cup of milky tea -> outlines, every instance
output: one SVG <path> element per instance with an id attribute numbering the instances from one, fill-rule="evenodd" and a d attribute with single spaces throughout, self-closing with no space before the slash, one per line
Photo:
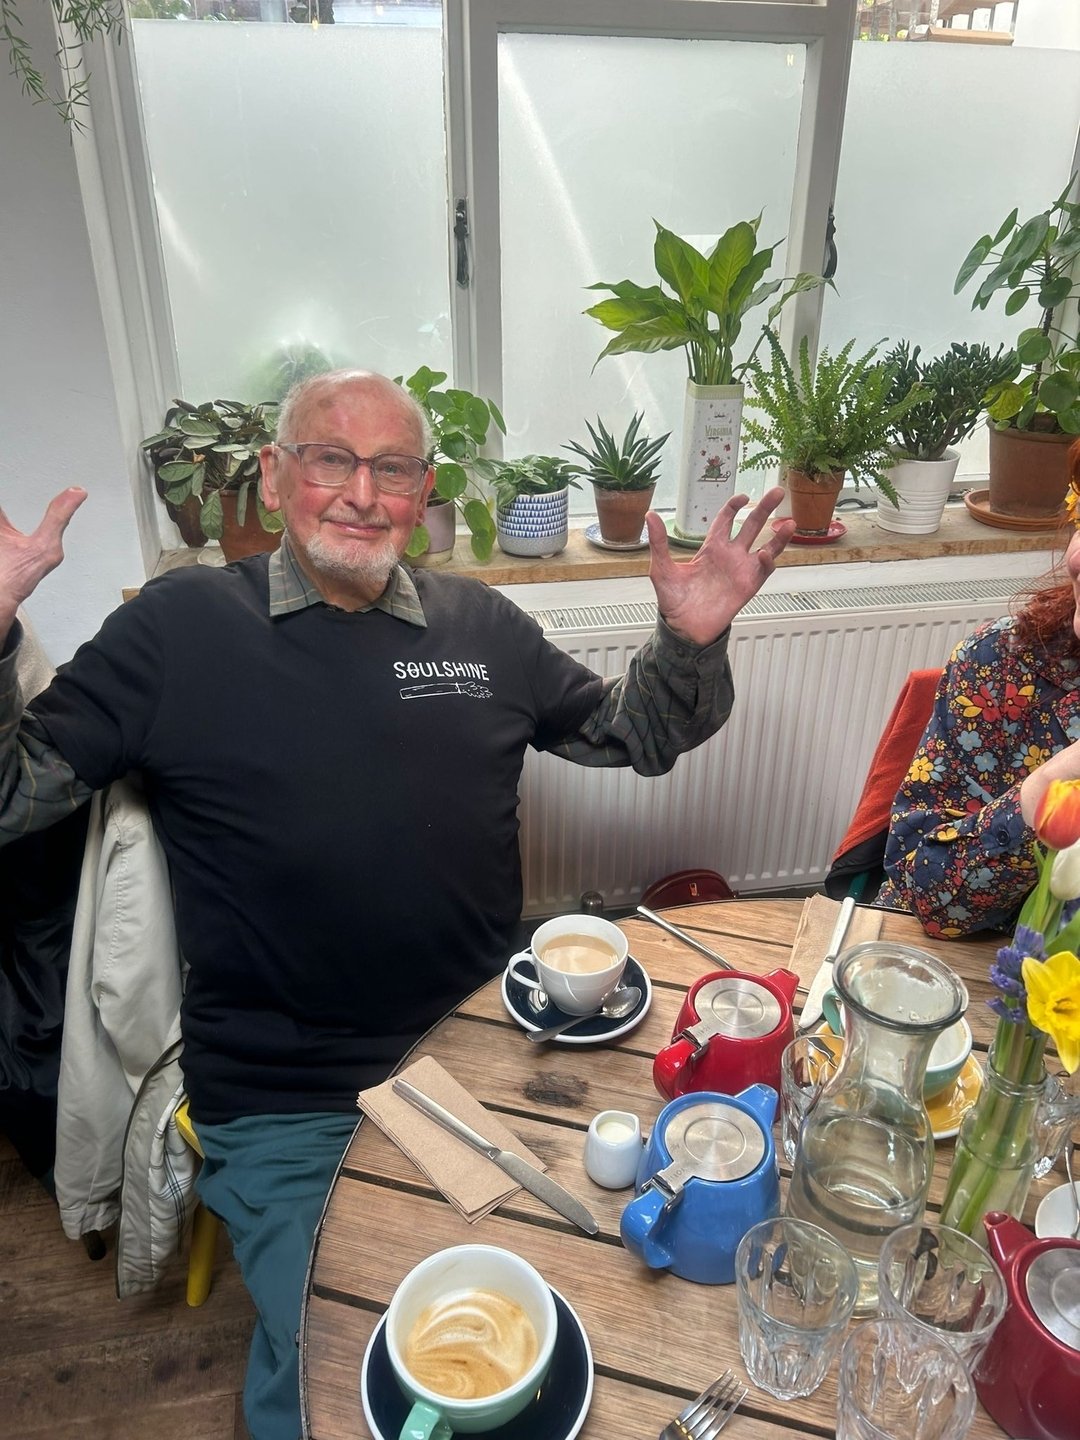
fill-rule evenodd
<path id="1" fill-rule="evenodd" d="M 507 1424 L 533 1400 L 549 1368 L 556 1338 L 557 1318 L 551 1290 L 533 1266 L 507 1250 L 483 1245 L 465 1245 L 439 1251 L 415 1267 L 399 1285 L 388 1308 L 385 1332 L 388 1355 L 400 1389 L 413 1406 L 400 1431 L 401 1440 L 419 1435 L 444 1440 L 451 1435 L 483 1433 Z"/>
<path id="2" fill-rule="evenodd" d="M 617 986 L 624 971 L 628 954 L 628 940 L 617 926 L 599 916 L 582 914 L 557 917 L 541 924 L 533 934 L 530 951 L 514 957 L 508 969 L 518 982 L 530 989 L 542 989 L 556 1006 L 567 1014 L 584 1015 L 596 1010 Z M 519 968 L 522 961 L 531 961 L 538 979 L 528 978 Z"/>

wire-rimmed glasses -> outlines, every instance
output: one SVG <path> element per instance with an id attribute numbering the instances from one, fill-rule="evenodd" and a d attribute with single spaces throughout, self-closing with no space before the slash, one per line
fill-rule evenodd
<path id="1" fill-rule="evenodd" d="M 326 487 L 341 488 L 349 481 L 359 466 L 367 464 L 375 486 L 380 492 L 405 495 L 414 493 L 420 489 L 428 469 L 428 462 L 418 457 L 404 454 L 388 453 L 362 458 L 346 447 L 316 442 L 304 442 L 295 444 L 279 444 L 277 448 L 296 456 L 307 482 Z"/>

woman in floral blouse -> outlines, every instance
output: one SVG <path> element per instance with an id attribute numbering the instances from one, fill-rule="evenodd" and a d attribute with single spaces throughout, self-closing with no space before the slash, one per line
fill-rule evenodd
<path id="1" fill-rule="evenodd" d="M 927 934 L 952 938 L 987 928 L 1011 930 L 1017 909 L 1037 879 L 1031 823 L 1038 803 L 1052 779 L 1080 779 L 1080 533 L 1075 531 L 1056 580 L 1032 594 L 1016 615 L 983 625 L 957 647 L 938 687 L 933 714 L 893 805 L 885 859 L 887 879 L 877 903 L 915 912 Z M 1070 489 L 1067 504 L 1075 523 L 1080 492 L 1080 441 L 1070 449 Z"/>

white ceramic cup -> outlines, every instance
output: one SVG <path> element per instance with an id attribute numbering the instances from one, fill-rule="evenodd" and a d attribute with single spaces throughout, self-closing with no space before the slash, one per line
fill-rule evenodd
<path id="1" fill-rule="evenodd" d="M 517 982 L 532 990 L 544 990 L 554 1004 L 568 1015 L 587 1015 L 598 1009 L 622 978 L 628 955 L 628 940 L 616 925 L 596 915 L 577 914 L 556 917 L 540 925 L 534 933 L 529 951 L 513 957 L 507 969 Z M 545 948 L 560 937 L 580 935 L 602 939 L 617 957 L 612 963 L 600 969 L 574 973 L 555 968 L 542 959 Z M 531 961 L 538 979 L 529 978 L 518 969 L 523 961 Z"/>
<path id="2" fill-rule="evenodd" d="M 439 1251 L 415 1267 L 398 1286 L 387 1312 L 385 1334 L 388 1356 L 400 1389 L 413 1406 L 400 1432 L 402 1437 L 428 1437 L 432 1440 L 448 1440 L 451 1435 L 483 1433 L 507 1424 L 531 1402 L 546 1374 L 553 1354 L 557 1330 L 557 1315 L 550 1287 L 530 1264 L 511 1252 L 491 1246 L 465 1245 Z M 536 1333 L 539 1349 L 534 1363 L 513 1384 L 493 1394 L 473 1399 L 456 1399 L 426 1388 L 411 1375 L 403 1358 L 407 1339 L 418 1317 L 430 1305 L 442 1297 L 469 1290 L 490 1290 L 510 1298 L 524 1309 Z"/>
<path id="3" fill-rule="evenodd" d="M 584 1165 L 587 1173 L 594 1182 L 608 1189 L 626 1189 L 635 1183 L 639 1163 L 643 1153 L 643 1140 L 638 1117 L 632 1113 L 614 1110 L 605 1110 L 594 1117 L 589 1126 L 584 1147 Z"/>

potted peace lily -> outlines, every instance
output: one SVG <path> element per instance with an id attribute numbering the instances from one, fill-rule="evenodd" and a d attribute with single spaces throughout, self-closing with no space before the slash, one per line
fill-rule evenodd
<path id="1" fill-rule="evenodd" d="M 572 465 L 572 473 L 592 481 L 601 539 L 607 545 L 638 547 L 641 543 L 645 517 L 652 500 L 662 448 L 669 436 L 668 432 L 655 441 L 638 432 L 645 416 L 636 413 L 619 443 L 598 417 L 595 428 L 586 421 L 591 443 L 570 442 L 562 448 L 572 451 L 584 460 L 584 465 Z"/>
<path id="2" fill-rule="evenodd" d="M 1038 1158 L 1034 1122 L 1046 1084 L 1045 1052 L 1052 1040 L 1063 1068 L 1072 1075 L 1080 1066 L 1080 828 L 1080 781 L 1054 781 L 1048 788 L 1035 814 L 1038 881 L 1023 905 L 1012 941 L 1000 949 L 988 978 L 998 994 L 988 1002 L 999 1018 L 978 1101 L 962 1120 L 940 1218 L 942 1222 L 976 1237 L 984 1215 L 993 1209 L 1020 1216 Z"/>
<path id="3" fill-rule="evenodd" d="M 909 534 L 930 534 L 938 529 L 960 457 L 955 447 L 970 435 L 977 424 L 987 390 L 1017 374 L 1016 353 L 1001 346 L 993 353 L 987 345 L 953 343 L 944 354 L 920 363 L 920 346 L 912 350 L 903 340 L 884 356 L 894 375 L 887 403 L 897 403 L 916 388 L 920 399 L 902 414 L 891 431 L 896 456 L 887 476 L 898 498 L 898 506 L 880 495 L 877 504 L 877 523 L 882 529 Z"/>
<path id="4" fill-rule="evenodd" d="M 226 560 L 278 548 L 284 523 L 279 512 L 267 511 L 259 494 L 259 451 L 273 441 L 278 407 L 272 403 L 247 404 L 239 401 L 217 400 L 198 405 L 177 398 L 167 412 L 162 430 L 140 442 L 153 470 L 156 488 L 187 544 L 202 545 L 207 538 L 219 540 Z"/>
<path id="5" fill-rule="evenodd" d="M 492 478 L 491 463 L 480 455 L 492 423 L 505 435 L 506 426 L 497 405 L 460 388 L 438 389 L 447 377 L 445 372 L 435 372 L 423 365 L 405 381 L 397 377 L 428 414 L 433 436 L 432 460 L 435 471 L 435 484 L 428 501 L 424 523 L 415 528 L 405 554 L 412 564 L 429 565 L 447 562 L 453 553 L 456 517 L 459 512 L 469 529 L 473 554 L 479 561 L 489 560 L 494 543 L 495 531 L 490 502 L 481 482 Z"/>
<path id="6" fill-rule="evenodd" d="M 633 352 L 684 349 L 688 368 L 675 529 L 680 538 L 703 539 L 713 518 L 734 491 L 744 393 L 742 381 L 750 360 L 735 361 L 736 350 L 745 317 L 778 291 L 783 291 L 767 312 L 765 324 L 772 324 L 789 298 L 822 284 L 822 277 L 808 274 L 766 281 L 777 245 L 758 248 L 759 217 L 730 226 L 707 255 L 655 221 L 654 264 L 661 283 L 644 287 L 628 280 L 596 283 L 590 289 L 611 291 L 611 296 L 584 311 L 616 334 L 597 358 Z"/>
<path id="7" fill-rule="evenodd" d="M 1021 223 L 1015 208 L 994 234 L 981 236 L 965 259 L 955 282 L 956 294 L 983 269 L 971 308 L 985 310 L 994 296 L 1005 290 L 1005 315 L 1017 314 L 1035 300 L 1038 322 L 1021 330 L 1015 347 L 1022 373 L 992 384 L 986 397 L 990 440 L 989 471 L 989 507 L 999 514 L 1027 517 L 1058 515 L 1068 484 L 1067 449 L 1080 430 L 1080 340 L 1076 327 L 1076 306 L 1080 291 L 1076 262 L 1080 251 L 1080 204 L 1067 199 L 1076 178 L 1046 210 Z"/>
<path id="8" fill-rule="evenodd" d="M 570 462 L 547 455 L 527 455 L 515 461 L 488 461 L 495 495 L 497 536 L 500 548 L 508 554 L 533 557 L 549 557 L 564 549 L 568 538 L 568 487 L 579 488 Z"/>
<path id="9" fill-rule="evenodd" d="M 897 497 L 888 476 L 893 457 L 891 435 L 896 424 L 918 400 L 917 390 L 898 400 L 889 400 L 896 370 L 877 359 L 878 345 L 852 359 L 853 341 L 848 341 L 835 356 L 823 348 L 815 365 L 810 362 L 808 340 L 801 341 L 796 368 L 788 361 L 777 335 L 770 329 L 765 332 L 771 358 L 767 368 L 754 358 L 750 366 L 753 390 L 748 403 L 763 412 L 766 420 L 748 419 L 745 424 L 748 440 L 761 448 L 742 462 L 747 469 L 778 462 L 783 469 L 798 537 L 821 541 L 839 537 L 832 520 L 835 502 L 848 472 L 855 483 L 871 482 L 895 505 Z"/>

